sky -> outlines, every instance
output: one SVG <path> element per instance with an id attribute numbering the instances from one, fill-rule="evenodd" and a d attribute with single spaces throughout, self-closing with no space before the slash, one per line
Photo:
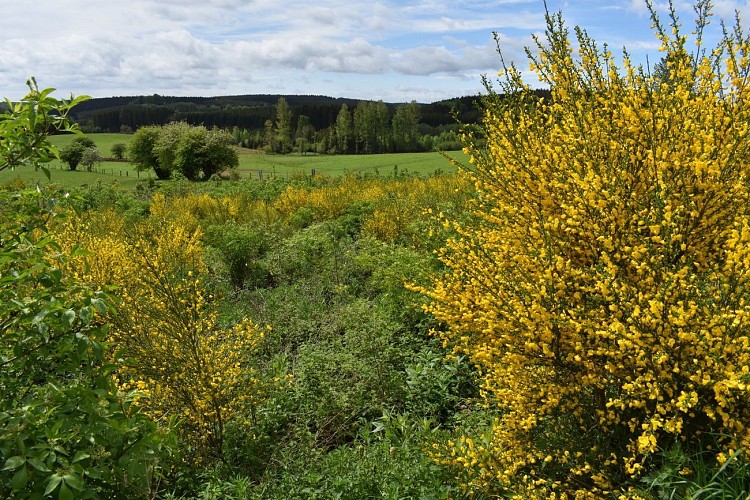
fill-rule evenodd
<path id="1" fill-rule="evenodd" d="M 0 97 L 18 99 L 26 93 L 25 81 L 33 75 L 41 88 L 54 87 L 58 98 L 84 94 L 94 97 L 149 95 L 208 96 L 254 94 L 302 94 L 402 102 L 416 101 L 426 103 L 459 96 L 482 94 L 482 74 L 495 78 L 501 66 L 493 33 L 497 33 L 504 60 L 526 71 L 529 67 L 524 48 L 533 44 L 532 35 L 545 32 L 543 0 L 257 0 L 0 0 Z M 625 46 L 637 61 L 659 60 L 658 48 L 644 0 L 546 0 L 550 12 L 561 11 L 568 25 L 584 27 L 592 38 L 618 52 Z M 714 29 L 720 17 L 732 21 L 736 9 L 750 25 L 749 1 L 714 0 Z M 691 2 L 673 0 L 686 27 L 692 27 Z M 526 77 L 533 86 L 541 86 L 530 72 Z M 655 1 L 658 10 L 664 12 L 667 2 Z"/>

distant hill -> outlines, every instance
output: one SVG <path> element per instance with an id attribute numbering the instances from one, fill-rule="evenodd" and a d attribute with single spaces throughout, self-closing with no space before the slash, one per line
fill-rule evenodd
<path id="1" fill-rule="evenodd" d="M 210 127 L 231 128 L 236 127 L 249 130 L 262 129 L 266 121 L 275 119 L 275 105 L 282 96 L 292 108 L 294 124 L 299 115 L 310 116 L 310 123 L 317 130 L 323 130 L 335 123 L 336 117 L 343 103 L 353 110 L 360 101 L 355 99 L 341 98 L 313 95 L 289 95 L 267 94 L 208 97 L 174 97 L 155 94 L 150 96 L 134 96 L 93 98 L 78 105 L 73 112 L 73 118 L 86 129 L 104 132 L 117 132 L 124 128 L 134 130 L 143 125 L 157 125 L 181 120 L 193 124 L 202 124 Z M 440 127 L 459 123 L 475 123 L 479 117 L 477 102 L 480 96 L 466 96 L 421 105 L 422 123 L 432 127 Z M 392 112 L 400 103 L 386 103 Z"/>

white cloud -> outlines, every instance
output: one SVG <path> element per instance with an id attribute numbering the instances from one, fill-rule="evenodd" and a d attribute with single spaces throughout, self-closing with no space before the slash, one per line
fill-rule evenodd
<path id="1" fill-rule="evenodd" d="M 269 92 L 318 93 L 340 96 L 390 96 L 423 101 L 429 96 L 471 93 L 481 88 L 478 74 L 495 74 L 500 65 L 490 33 L 499 31 L 504 57 L 526 69 L 523 47 L 529 43 L 529 34 L 544 29 L 542 0 L 319 0 L 313 3 L 306 0 L 127 0 L 36 0 L 32 16 L 26 0 L 3 0 L 3 29 L 0 33 L 0 95 L 15 97 L 24 94 L 24 80 L 34 74 L 42 85 L 53 85 L 67 92 L 107 95 L 163 93 L 177 95 Z M 633 32 L 632 23 L 648 26 L 643 0 L 547 0 L 551 11 L 562 8 L 584 27 L 590 23 L 612 43 L 613 49 L 624 44 L 644 53 L 654 49 L 653 41 Z M 750 15 L 748 2 L 714 0 L 717 16 L 731 17 L 735 8 Z"/>

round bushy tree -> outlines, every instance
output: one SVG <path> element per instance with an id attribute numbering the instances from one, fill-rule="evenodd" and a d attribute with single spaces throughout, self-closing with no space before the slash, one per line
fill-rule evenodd
<path id="1" fill-rule="evenodd" d="M 231 135 L 223 131 L 206 129 L 202 126 L 192 126 L 184 122 L 175 122 L 164 126 L 143 127 L 134 134 L 129 147 L 129 157 L 139 170 L 154 169 L 159 179 L 168 179 L 172 172 L 179 172 L 188 180 L 208 180 L 213 174 L 238 167 L 238 156 L 231 143 Z"/>
<path id="2" fill-rule="evenodd" d="M 92 147 L 84 150 L 80 162 L 80 164 L 84 166 L 88 171 L 92 171 L 95 165 L 101 164 L 102 158 L 101 154 L 97 147 Z"/>
<path id="3" fill-rule="evenodd" d="M 72 142 L 60 151 L 60 158 L 63 162 L 67 163 L 71 171 L 75 171 L 85 156 L 87 150 L 96 149 L 96 145 L 94 141 L 87 137 L 83 136 L 74 138 Z"/>
<path id="4" fill-rule="evenodd" d="M 115 159 L 123 159 L 127 150 L 127 145 L 124 143 L 116 143 L 111 146 L 110 151 Z"/>
<path id="5" fill-rule="evenodd" d="M 700 449 L 709 433 L 720 442 L 708 452 L 720 465 L 735 449 L 750 449 L 750 147 L 750 122 L 750 41 L 740 29 L 728 31 L 714 52 L 691 54 L 674 10 L 667 28 L 651 10 L 665 66 L 658 75 L 633 64 L 625 53 L 620 68 L 610 52 L 597 46 L 583 30 L 576 29 L 575 49 L 560 15 L 548 15 L 546 38 L 537 41 L 537 53 L 529 53 L 533 70 L 551 89 L 551 99 L 539 99 L 513 66 L 506 67 L 502 96 L 492 91 L 486 97 L 482 133 L 467 138 L 471 164 L 465 173 L 477 187 L 475 222 L 454 228 L 461 235 L 450 241 L 440 255 L 449 270 L 424 292 L 432 299 L 428 309 L 449 327 L 443 337 L 475 362 L 481 374 L 484 398 L 498 414 L 493 427 L 481 438 L 462 437 L 443 456 L 443 461 L 460 467 L 470 488 L 509 491 L 527 498 L 549 498 L 564 491 L 577 498 L 599 498 L 625 489 L 648 470 L 658 466 L 660 451 L 679 443 L 684 449 Z M 709 1 L 699 1 L 696 34 L 698 46 L 708 18 Z"/>
<path id="6" fill-rule="evenodd" d="M 156 148 L 156 144 L 160 134 L 160 127 L 156 126 L 147 126 L 139 128 L 132 136 L 128 149 L 128 158 L 135 166 L 137 170 L 142 171 L 153 169 L 159 179 L 169 179 L 172 170 L 168 167 L 162 167 L 159 161 L 159 157 Z"/>

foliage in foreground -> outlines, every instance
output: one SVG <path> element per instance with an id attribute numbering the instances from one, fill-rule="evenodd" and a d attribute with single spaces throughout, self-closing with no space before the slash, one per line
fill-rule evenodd
<path id="1" fill-rule="evenodd" d="M 86 254 L 70 259 L 64 268 L 86 283 L 115 290 L 118 296 L 117 312 L 108 318 L 111 327 L 108 338 L 116 349 L 122 366 L 116 373 L 121 389 L 138 390 L 141 404 L 155 421 L 177 418 L 181 420 L 180 433 L 201 458 L 219 458 L 222 454 L 225 425 L 241 410 L 258 398 L 258 379 L 254 376 L 249 362 L 254 347 L 263 335 L 248 318 L 228 326 L 219 324 L 214 300 L 205 285 L 207 269 L 203 259 L 200 231 L 182 226 L 159 211 L 156 204 L 148 221 L 140 221 L 136 227 L 124 228 L 124 218 L 112 211 L 93 212 L 86 221 L 73 216 L 64 226 L 55 228 L 57 239 L 64 248 L 80 246 L 87 249 Z"/>
<path id="2" fill-rule="evenodd" d="M 39 89 L 34 78 L 27 82 L 29 93 L 16 103 L 5 98 L 5 111 L 0 116 L 0 170 L 22 167 L 38 169 L 42 168 L 49 179 L 49 171 L 42 165 L 51 161 L 60 154 L 46 139 L 51 132 L 78 132 L 77 126 L 68 121 L 67 115 L 75 105 L 87 99 L 87 95 L 67 100 L 60 100 L 51 96 L 55 89 Z"/>
<path id="3" fill-rule="evenodd" d="M 473 166 L 466 175 L 477 185 L 476 222 L 455 228 L 460 234 L 440 254 L 450 271 L 423 292 L 433 300 L 427 309 L 451 327 L 442 337 L 479 366 L 485 402 L 496 411 L 496 422 L 481 436 L 463 436 L 439 455 L 443 462 L 459 468 L 469 489 L 543 498 L 570 495 L 595 498 L 631 489 L 643 474 L 660 468 L 661 451 L 679 444 L 690 454 L 707 444 L 711 432 L 718 443 L 702 458 L 719 466 L 737 451 L 750 449 L 750 310 L 747 303 L 750 272 L 749 100 L 750 41 L 740 29 L 729 31 L 714 52 L 691 54 L 674 12 L 668 29 L 653 15 L 667 70 L 659 77 L 632 66 L 626 54 L 622 69 L 581 30 L 576 29 L 577 55 L 560 16 L 548 16 L 548 30 L 531 59 L 533 69 L 552 90 L 551 101 L 535 98 L 514 67 L 506 68 L 505 100 L 490 92 L 483 126 L 486 148 L 470 147 Z M 697 4 L 697 40 L 708 20 L 709 1 Z"/>
<path id="4" fill-rule="evenodd" d="M 62 270 L 67 260 L 80 252 L 76 247 L 64 252 L 48 232 L 48 224 L 62 217 L 55 199 L 38 192 L 12 192 L 4 189 L 0 194 L 0 464 L 0 496 L 10 498 L 54 496 L 61 499 L 82 498 L 123 498 L 126 493 L 148 497 L 159 478 L 160 458 L 165 456 L 166 434 L 133 405 L 134 393 L 118 391 L 110 374 L 114 367 L 108 363 L 106 340 L 108 331 L 104 318 L 111 307 L 111 297 L 89 286 Z M 50 127 L 63 130 L 71 129 L 64 116 L 69 104 L 50 97 L 51 90 L 38 91 L 32 82 L 30 94 L 18 104 L 11 104 L 0 120 L 0 168 L 41 165 L 56 154 L 46 139 Z"/>

